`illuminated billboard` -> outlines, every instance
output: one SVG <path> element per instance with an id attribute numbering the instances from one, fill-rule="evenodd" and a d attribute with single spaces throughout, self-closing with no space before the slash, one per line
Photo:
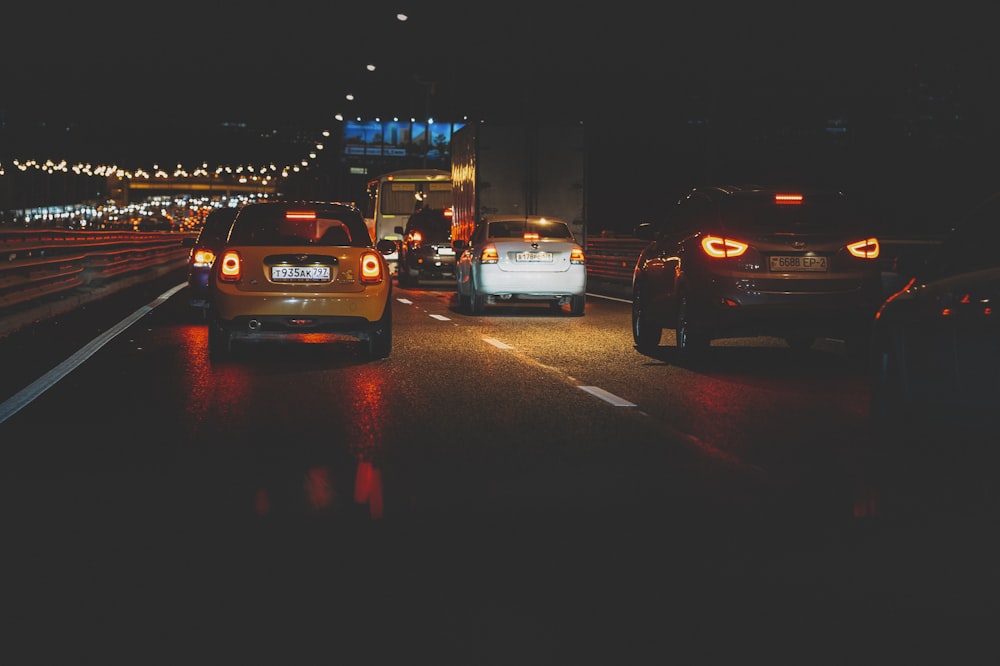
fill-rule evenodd
<path id="1" fill-rule="evenodd" d="M 359 163 L 369 158 L 387 159 L 398 158 L 401 164 L 418 160 L 432 166 L 442 165 L 446 169 L 450 163 L 450 144 L 452 133 L 462 127 L 465 123 L 397 121 L 345 121 L 343 143 L 346 160 L 350 165 L 354 157 Z"/>

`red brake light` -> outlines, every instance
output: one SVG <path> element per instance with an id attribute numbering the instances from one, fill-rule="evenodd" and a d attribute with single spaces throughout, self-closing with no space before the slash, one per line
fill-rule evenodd
<path id="1" fill-rule="evenodd" d="M 801 205 L 803 201 L 803 194 L 787 193 L 776 193 L 774 196 L 774 203 L 780 205 Z"/>
<path id="2" fill-rule="evenodd" d="M 530 242 L 537 242 L 540 238 L 540 234 L 537 232 L 526 232 L 522 235 L 524 240 Z"/>
<path id="3" fill-rule="evenodd" d="M 288 210 L 285 215 L 286 220 L 316 220 L 317 216 L 316 211 L 294 211 Z"/>
<path id="4" fill-rule="evenodd" d="M 366 252 L 361 256 L 360 265 L 361 283 L 377 283 L 382 281 L 382 263 L 378 254 L 374 252 Z"/>
<path id="5" fill-rule="evenodd" d="M 209 249 L 203 248 L 199 248 L 194 251 L 192 260 L 194 265 L 199 266 L 210 266 L 214 263 L 215 257 L 215 253 Z"/>
<path id="6" fill-rule="evenodd" d="M 847 249 L 852 256 L 864 259 L 875 259 L 879 257 L 880 253 L 880 245 L 877 238 L 870 238 L 864 240 L 852 243 L 847 245 Z"/>
<path id="7" fill-rule="evenodd" d="M 482 248 L 480 256 L 480 264 L 493 264 L 498 263 L 499 256 L 495 245 L 487 245 Z"/>
<path id="8" fill-rule="evenodd" d="M 585 256 L 582 248 L 575 247 L 571 249 L 570 258 L 570 264 L 585 264 Z"/>
<path id="9" fill-rule="evenodd" d="M 219 265 L 218 277 L 221 281 L 230 282 L 237 282 L 241 277 L 241 258 L 238 252 L 232 250 L 228 250 L 222 256 Z"/>
<path id="10" fill-rule="evenodd" d="M 410 235 L 410 241 L 417 243 L 420 243 L 422 240 L 422 234 L 418 231 L 413 231 Z"/>
<path id="11" fill-rule="evenodd" d="M 702 248 L 706 255 L 712 258 L 731 258 L 740 256 L 745 253 L 748 248 L 748 244 L 731 239 L 714 236 L 707 236 L 702 239 L 701 244 Z"/>
<path id="12" fill-rule="evenodd" d="M 450 218 L 453 217 L 453 208 L 449 207 L 449 208 L 444 209 L 443 215 Z"/>

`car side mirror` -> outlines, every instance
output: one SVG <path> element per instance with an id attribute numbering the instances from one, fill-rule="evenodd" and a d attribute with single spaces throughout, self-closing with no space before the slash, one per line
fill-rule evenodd
<path id="1" fill-rule="evenodd" d="M 395 241 L 383 238 L 378 241 L 375 248 L 382 254 L 385 255 L 391 254 L 397 251 L 397 247 Z"/>

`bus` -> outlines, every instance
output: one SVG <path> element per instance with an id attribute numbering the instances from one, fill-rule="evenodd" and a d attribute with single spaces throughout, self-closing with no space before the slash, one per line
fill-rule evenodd
<path id="1" fill-rule="evenodd" d="M 389 239 L 395 241 L 398 248 L 403 236 L 395 231 L 395 227 L 405 227 L 410 215 L 422 207 L 444 209 L 452 206 L 452 175 L 447 170 L 424 168 L 397 170 L 385 173 L 369 181 L 366 189 L 367 197 L 364 209 L 365 219 L 373 240 Z M 386 256 L 391 272 L 397 274 L 399 256 L 397 252 Z"/>

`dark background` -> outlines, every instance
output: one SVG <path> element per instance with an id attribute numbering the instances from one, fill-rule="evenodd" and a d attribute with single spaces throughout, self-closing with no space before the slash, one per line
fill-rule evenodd
<path id="1" fill-rule="evenodd" d="M 280 159 L 297 137 L 337 127 L 336 114 L 367 119 L 391 116 L 500 122 L 585 122 L 590 146 L 588 218 L 595 229 L 630 230 L 639 219 L 652 217 L 690 186 L 713 181 L 816 183 L 844 188 L 877 212 L 889 229 L 937 230 L 996 187 L 998 53 L 988 12 L 974 5 L 867 7 L 863 4 L 631 5 L 553 8 L 527 4 L 319 5 L 294 1 L 246 5 L 173 2 L 143 8 L 130 3 L 74 4 L 54 12 L 40 3 L 25 7 L 21 20 L 5 24 L 0 105 L 0 161 L 9 172 L 12 159 L 65 159 L 119 163 L 228 162 L 249 155 Z M 335 177 L 323 180 L 335 187 L 355 187 Z M 329 161 L 323 166 L 335 172 L 346 166 Z M 398 10 L 411 17 L 404 23 L 394 18 Z"/>

